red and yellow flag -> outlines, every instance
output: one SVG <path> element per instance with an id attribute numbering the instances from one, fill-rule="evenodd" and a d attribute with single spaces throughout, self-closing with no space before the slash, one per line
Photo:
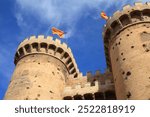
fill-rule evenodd
<path id="1" fill-rule="evenodd" d="M 102 11 L 100 15 L 103 19 L 108 20 L 108 17 L 104 11 Z"/>
<path id="2" fill-rule="evenodd" d="M 64 37 L 65 32 L 54 27 L 52 27 L 52 34 L 56 34 L 57 35 L 61 38 L 65 38 Z"/>

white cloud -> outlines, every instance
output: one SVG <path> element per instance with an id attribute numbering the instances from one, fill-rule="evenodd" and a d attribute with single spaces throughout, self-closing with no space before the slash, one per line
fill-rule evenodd
<path id="1" fill-rule="evenodd" d="M 89 8 L 94 8 L 100 10 L 105 10 L 113 5 L 117 6 L 118 8 L 118 9 L 129 0 L 16 0 L 17 5 L 16 16 L 18 23 L 19 26 L 23 28 L 25 28 L 27 23 L 26 22 L 24 19 L 23 15 L 26 14 L 26 16 L 30 17 L 30 15 L 35 16 L 37 20 L 39 20 L 41 23 L 46 24 L 52 26 L 60 27 L 61 26 L 66 27 L 66 30 L 72 29 L 70 33 L 67 37 L 71 36 L 71 34 L 73 34 L 74 27 L 80 18 L 88 12 Z M 138 0 L 132 0 L 132 2 L 135 1 L 140 1 Z M 148 0 L 143 0 L 146 1 Z"/>
<path id="2" fill-rule="evenodd" d="M 23 27 L 27 27 L 27 26 L 26 22 L 25 22 L 23 17 L 21 13 L 16 13 L 16 15 L 15 15 L 17 20 L 18 26 Z"/>
<path id="3" fill-rule="evenodd" d="M 64 26 L 68 27 L 67 30 L 74 27 L 76 23 L 83 14 L 87 7 L 92 7 L 90 8 L 98 7 L 98 6 L 101 2 L 98 1 L 100 0 L 16 0 L 18 8 L 16 11 L 16 16 L 18 23 L 19 26 L 24 28 L 24 27 L 26 23 L 24 23 L 24 19 L 22 19 L 22 15 L 20 14 L 28 14 L 29 18 L 31 16 L 29 15 L 35 16 L 40 22 L 54 26 L 58 27 L 60 26 Z"/>
<path id="4" fill-rule="evenodd" d="M 90 7 L 94 7 L 98 6 L 99 3 L 102 3 L 97 0 L 16 0 L 18 5 L 20 6 L 20 10 L 18 11 L 25 11 L 30 12 L 30 13 L 38 16 L 39 19 L 47 23 L 48 22 L 53 23 L 58 26 L 62 23 L 68 23 L 68 21 L 72 23 L 78 19 L 82 13 L 81 11 L 87 9 L 83 9 L 87 6 Z"/>

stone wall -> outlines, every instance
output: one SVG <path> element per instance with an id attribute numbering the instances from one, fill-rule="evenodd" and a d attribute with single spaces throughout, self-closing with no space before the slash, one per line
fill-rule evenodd
<path id="1" fill-rule="evenodd" d="M 81 76 L 75 79 L 70 80 L 70 81 L 65 87 L 65 89 L 63 95 L 65 100 L 95 100 L 114 99 L 112 100 L 116 99 L 114 84 L 112 76 L 113 75 L 109 72 L 108 71 L 103 74 L 100 73 L 100 71 L 96 71 L 95 75 L 88 71 L 86 76 Z"/>
<path id="2" fill-rule="evenodd" d="M 108 21 L 106 26 L 105 27 L 103 35 L 104 35 L 105 51 L 106 56 L 107 64 L 110 70 L 112 71 L 115 84 L 117 99 L 149 99 L 150 97 L 150 66 L 149 62 L 150 56 L 149 50 L 150 51 L 149 45 L 150 41 L 150 8 L 150 3 L 143 4 L 141 3 L 135 3 L 135 6 L 130 6 L 128 5 L 124 6 L 122 11 L 119 11 L 115 12 L 113 16 Z"/>
<path id="3" fill-rule="evenodd" d="M 67 47 L 67 45 L 63 43 L 63 44 L 58 40 L 52 40 L 52 37 L 43 38 L 45 37 L 43 36 L 38 36 L 37 38 L 33 36 L 29 38 L 31 39 L 25 39 L 19 46 L 16 53 L 15 57 L 15 61 L 16 67 L 13 74 L 12 79 L 5 96 L 5 99 L 19 99 L 23 100 L 23 99 L 27 100 L 42 99 L 63 99 L 63 95 L 62 94 L 64 90 L 65 85 L 70 76 L 73 78 L 77 78 L 79 73 L 76 63 L 72 54 L 71 49 Z"/>

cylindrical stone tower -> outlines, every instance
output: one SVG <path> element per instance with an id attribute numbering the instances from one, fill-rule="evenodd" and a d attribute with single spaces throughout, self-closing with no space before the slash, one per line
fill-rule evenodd
<path id="1" fill-rule="evenodd" d="M 63 94 L 65 84 L 70 75 L 74 77 L 75 79 L 78 75 L 79 71 L 78 69 L 75 61 L 70 48 L 69 49 L 65 43 L 62 44 L 58 39 L 54 40 L 50 37 L 44 38 L 44 36 L 38 36 L 38 39 L 34 36 L 33 36 L 29 38 L 31 39 L 25 39 L 19 46 L 16 53 L 15 57 L 15 61 L 16 67 L 12 77 L 12 79 L 4 98 L 5 99 L 36 100 L 42 100 L 63 99 L 62 92 Z"/>
<path id="2" fill-rule="evenodd" d="M 150 3 L 143 4 L 141 3 L 135 3 L 134 7 L 129 5 L 124 6 L 122 11 L 118 11 L 114 13 L 112 17 L 108 20 L 106 25 L 105 25 L 103 34 L 105 46 L 105 51 L 107 64 L 110 70 L 112 71 L 114 79 L 117 98 L 118 99 L 150 99 Z"/>

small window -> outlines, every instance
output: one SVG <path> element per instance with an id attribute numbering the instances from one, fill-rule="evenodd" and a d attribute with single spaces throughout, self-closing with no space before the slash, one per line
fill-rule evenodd
<path id="1" fill-rule="evenodd" d="M 23 56 L 24 54 L 23 48 L 20 48 L 19 51 L 20 56 Z"/>
<path id="2" fill-rule="evenodd" d="M 135 11 L 134 11 L 130 13 L 132 21 L 132 22 L 136 22 L 141 20 L 141 12 L 137 10 Z"/>
<path id="3" fill-rule="evenodd" d="M 49 45 L 49 49 L 54 50 L 55 52 L 56 46 L 54 45 Z"/>
<path id="4" fill-rule="evenodd" d="M 61 54 L 63 51 L 63 49 L 62 48 L 58 48 L 57 51 L 57 52 Z"/>
<path id="5" fill-rule="evenodd" d="M 65 52 L 64 57 L 65 58 L 66 58 L 70 55 L 69 54 Z"/>
<path id="6" fill-rule="evenodd" d="M 47 48 L 47 43 L 41 43 L 41 48 Z"/>
<path id="7" fill-rule="evenodd" d="M 143 16 L 144 20 L 150 20 L 150 9 L 146 9 L 142 11 Z"/>
<path id="8" fill-rule="evenodd" d="M 38 43 L 34 43 L 32 44 L 33 50 L 34 48 L 37 52 L 38 50 Z"/>
<path id="9" fill-rule="evenodd" d="M 124 15 L 119 18 L 123 26 L 125 26 L 129 24 L 130 24 L 130 20 L 128 16 L 129 15 L 124 14 L 126 15 Z"/>
<path id="10" fill-rule="evenodd" d="M 101 92 L 97 92 L 93 95 L 95 95 L 95 100 L 104 100 L 104 94 Z"/>
<path id="11" fill-rule="evenodd" d="M 28 43 L 26 46 L 25 44 L 25 49 L 27 53 L 30 53 L 31 51 L 30 45 Z"/>
<path id="12" fill-rule="evenodd" d="M 120 28 L 121 30 L 121 25 L 116 21 L 114 21 L 111 25 L 111 27 L 113 31 L 113 33 L 116 33 Z"/>
<path id="13" fill-rule="evenodd" d="M 66 100 L 72 100 L 72 97 L 71 96 L 67 96 L 62 99 Z"/>
<path id="14" fill-rule="evenodd" d="M 82 100 L 82 95 L 75 95 L 74 98 L 74 100 Z"/>
<path id="15" fill-rule="evenodd" d="M 87 100 L 93 100 L 93 94 L 89 93 L 85 94 L 84 95 L 84 99 Z"/>
<path id="16" fill-rule="evenodd" d="M 106 100 L 116 100 L 116 96 L 114 91 L 107 91 L 106 90 L 105 95 Z"/>

